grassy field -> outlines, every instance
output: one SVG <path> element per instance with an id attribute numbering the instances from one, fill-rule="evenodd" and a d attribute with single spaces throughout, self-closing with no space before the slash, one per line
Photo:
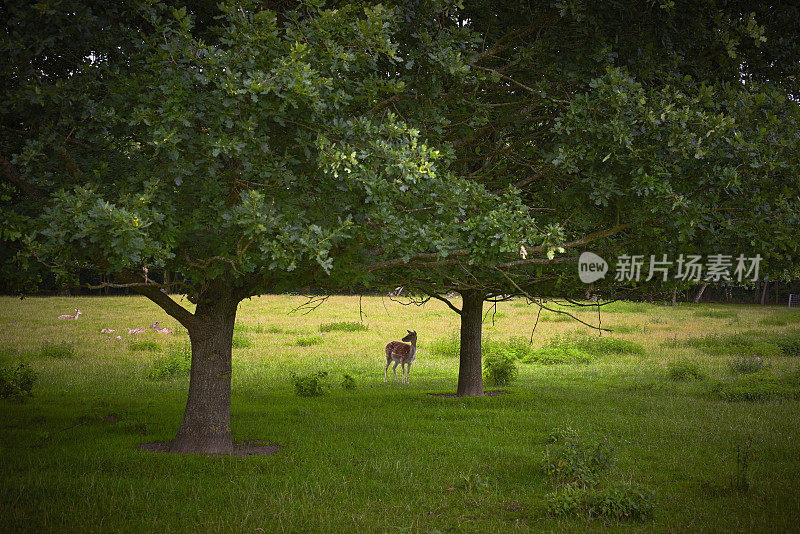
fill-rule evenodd
<path id="1" fill-rule="evenodd" d="M 139 297 L 0 299 L 0 367 L 27 364 L 39 375 L 31 398 L 0 400 L 0 531 L 464 532 L 549 531 L 797 531 L 800 511 L 800 314 L 767 307 L 698 305 L 673 307 L 621 302 L 606 307 L 599 318 L 615 332 L 600 339 L 584 325 L 544 312 L 528 347 L 537 309 L 519 300 L 500 304 L 485 317 L 486 353 L 516 356 L 518 375 L 501 396 L 463 399 L 429 395 L 456 390 L 458 317 L 436 301 L 423 307 L 403 306 L 383 298 L 334 297 L 310 314 L 288 313 L 305 301 L 298 296 L 268 296 L 243 302 L 239 309 L 234 348 L 232 428 L 235 441 L 259 440 L 282 447 L 276 455 L 244 457 L 180 457 L 137 450 L 138 444 L 172 439 L 181 417 L 189 383 L 184 358 L 189 343 L 185 330 L 153 304 Z M 418 356 L 408 385 L 383 382 L 384 344 L 403 335 L 408 328 L 419 332 Z M 324 371 L 325 396 L 298 397 L 293 378 Z M 145 327 L 157 320 L 177 331 L 172 337 L 150 331 L 130 337 L 125 327 Z M 55 319 L 76 307 L 85 312 L 76 322 Z M 596 308 L 578 313 L 585 321 L 597 323 Z M 106 326 L 122 336 L 122 341 L 107 341 Z"/>

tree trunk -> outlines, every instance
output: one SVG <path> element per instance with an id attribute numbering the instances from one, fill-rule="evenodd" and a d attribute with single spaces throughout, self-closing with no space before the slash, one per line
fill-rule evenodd
<path id="1" fill-rule="evenodd" d="M 694 300 L 695 303 L 699 303 L 701 299 L 704 292 L 708 285 L 708 283 L 702 283 L 702 284 Z"/>
<path id="2" fill-rule="evenodd" d="M 768 283 L 769 285 L 768 279 L 765 278 L 763 282 L 763 288 L 760 301 L 760 305 L 764 306 L 766 303 L 766 299 L 768 288 Z"/>
<path id="3" fill-rule="evenodd" d="M 673 289 L 671 303 L 672 306 L 675 306 L 677 301 L 677 287 L 674 287 Z"/>
<path id="4" fill-rule="evenodd" d="M 457 396 L 483 396 L 481 342 L 482 322 L 483 318 L 482 311 L 484 297 L 483 293 L 475 291 L 464 291 L 462 295 L 461 326 L 460 333 L 460 360 Z"/>
<path id="5" fill-rule="evenodd" d="M 230 423 L 232 356 L 232 338 L 238 302 L 231 288 L 222 283 L 212 282 L 208 289 L 202 293 L 198 301 L 195 316 L 196 321 L 189 330 L 192 352 L 189 392 L 184 415 L 176 436 L 169 448 L 170 452 L 186 454 L 228 452 L 232 450 Z"/>

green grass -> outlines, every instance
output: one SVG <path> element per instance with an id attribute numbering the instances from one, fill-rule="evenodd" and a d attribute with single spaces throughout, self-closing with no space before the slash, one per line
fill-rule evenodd
<path id="1" fill-rule="evenodd" d="M 344 322 L 336 322 L 323 324 L 319 326 L 319 332 L 325 332 L 337 331 L 350 332 L 365 331 L 369 329 L 362 323 L 349 321 Z"/>
<path id="2" fill-rule="evenodd" d="M 182 418 L 188 388 L 188 335 L 154 305 L 140 297 L 0 299 L 0 367 L 15 368 L 22 362 L 37 373 L 31 397 L 0 399 L 0 532 L 27 531 L 193 532 L 197 530 L 244 532 L 665 532 L 794 531 L 800 519 L 800 358 L 792 349 L 798 328 L 760 323 L 780 309 L 734 306 L 740 325 L 714 320 L 715 336 L 708 336 L 708 319 L 692 315 L 695 307 L 616 303 L 602 315 L 603 323 L 630 325 L 630 333 L 601 336 L 578 323 L 549 321 L 539 324 L 530 339 L 537 308 L 514 302 L 497 304 L 504 317 L 494 325 L 486 350 L 513 354 L 519 371 L 502 396 L 462 399 L 428 395 L 455 391 L 458 373 L 458 317 L 437 300 L 417 309 L 374 297 L 336 297 L 307 316 L 288 314 L 305 300 L 290 295 L 255 298 L 239 305 L 237 331 L 251 342 L 234 351 L 232 383 L 232 430 L 235 441 L 260 440 L 282 447 L 274 456 L 238 458 L 176 457 L 137 450 L 138 444 L 172 439 Z M 608 443 L 614 462 L 582 489 L 567 490 L 567 481 L 547 472 L 546 451 L 555 449 L 550 437 L 565 427 L 574 429 L 588 447 L 573 450 L 570 462 L 605 452 L 595 444 Z M 384 345 L 409 329 L 419 332 L 418 352 L 408 384 L 383 383 Z M 177 331 L 167 338 L 148 331 L 135 342 L 158 341 L 160 351 L 133 350 L 128 342 L 112 343 L 98 331 L 159 321 Z M 753 373 L 731 374 L 730 359 L 770 346 L 769 366 Z M 524 358 L 549 351 L 587 355 L 587 362 L 556 365 L 524 364 Z M 325 371 L 325 396 L 298 396 L 292 377 L 320 376 Z M 319 335 L 321 325 L 361 321 L 368 330 Z M 60 322 L 55 317 L 77 307 L 85 312 L 78 321 Z M 574 311 L 585 322 L 597 321 L 596 309 Z M 738 458 L 745 443 L 751 455 L 746 468 Z M 53 356 L 40 353 L 45 343 L 60 347 Z M 305 338 L 323 340 L 301 347 L 297 342 Z"/>
<path id="3" fill-rule="evenodd" d="M 158 342 L 150 340 L 146 340 L 144 341 L 133 341 L 129 343 L 129 349 L 132 351 L 150 351 L 152 352 L 161 350 L 161 346 Z"/>

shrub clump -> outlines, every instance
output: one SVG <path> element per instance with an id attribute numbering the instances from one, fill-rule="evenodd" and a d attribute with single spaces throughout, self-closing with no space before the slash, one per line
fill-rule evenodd
<path id="1" fill-rule="evenodd" d="M 294 373 L 290 373 L 294 383 L 296 394 L 302 397 L 312 397 L 324 395 L 326 391 L 327 387 L 325 380 L 328 375 L 327 371 L 320 371 L 312 374 L 299 376 Z"/>
<path id="2" fill-rule="evenodd" d="M 607 440 L 590 441 L 581 436 L 573 428 L 565 428 L 552 433 L 549 438 L 550 445 L 545 452 L 544 464 L 546 472 L 561 482 L 589 486 L 597 482 L 601 475 L 611 469 L 615 462 L 613 450 Z"/>
<path id="3" fill-rule="evenodd" d="M 494 350 L 486 353 L 483 362 L 484 378 L 491 384 L 495 386 L 504 386 L 508 385 L 516 378 L 518 371 L 514 357 L 505 350 Z"/>
<path id="4" fill-rule="evenodd" d="M 342 331 L 346 332 L 365 331 L 369 329 L 361 323 L 357 322 L 336 322 L 330 323 L 323 324 L 319 326 L 319 332 Z"/>
<path id="5" fill-rule="evenodd" d="M 0 367 L 0 398 L 10 398 L 21 399 L 32 395 L 32 389 L 38 377 L 35 371 L 27 365 L 23 363 L 19 363 L 16 367 Z"/>
<path id="6" fill-rule="evenodd" d="M 592 489 L 573 484 L 567 484 L 559 491 L 547 496 L 547 513 L 555 516 L 580 515 L 590 518 L 601 518 L 621 521 L 626 520 L 644 521 L 652 516 L 655 505 L 655 492 L 633 484 L 620 483 L 597 489 Z"/>
<path id="7" fill-rule="evenodd" d="M 546 496 L 546 507 L 548 514 L 557 516 L 574 515 L 591 518 L 600 518 L 616 520 L 644 520 L 651 516 L 654 508 L 655 492 L 627 482 L 604 482 L 604 475 L 611 471 L 616 461 L 612 448 L 606 440 L 586 440 L 570 427 L 556 431 L 550 435 L 549 441 L 551 445 L 546 449 L 544 465 L 547 472 L 561 484 L 558 490 Z"/>
<path id="8" fill-rule="evenodd" d="M 705 379 L 706 375 L 697 362 L 686 360 L 680 360 L 682 361 L 673 362 L 668 365 L 667 376 L 672 380 L 676 381 L 699 380 Z"/>

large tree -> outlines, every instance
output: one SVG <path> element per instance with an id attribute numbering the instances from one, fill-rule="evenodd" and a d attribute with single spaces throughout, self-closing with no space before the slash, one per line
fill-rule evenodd
<path id="1" fill-rule="evenodd" d="M 476 243 L 494 234 L 502 236 L 482 251 L 497 254 L 543 239 L 514 195 L 496 197 L 474 182 L 447 173 L 444 158 L 420 136 L 419 131 L 379 104 L 404 92 L 404 60 L 391 36 L 399 25 L 394 13 L 379 6 L 344 4 L 329 10 L 309 1 L 292 10 L 271 11 L 245 1 L 222 4 L 216 18 L 203 9 L 190 13 L 180 5 L 69 2 L 7 5 L 2 53 L 2 157 L 5 269 L 25 270 L 33 258 L 66 278 L 85 267 L 105 274 L 116 287 L 128 287 L 148 297 L 187 329 L 193 347 L 187 408 L 170 450 L 183 453 L 228 451 L 232 446 L 230 423 L 232 336 L 238 303 L 251 295 L 300 287 L 310 283 L 342 287 L 361 281 L 362 266 L 380 256 L 402 257 L 419 248 L 436 247 L 446 255 L 460 226 L 472 227 Z M 182 273 L 178 289 L 195 307 L 182 307 L 149 275 L 155 268 Z M 380 280 L 381 284 L 401 276 L 388 272 Z M 422 200 L 436 209 L 419 211 Z"/>
<path id="2" fill-rule="evenodd" d="M 404 258 L 393 259 L 394 250 L 369 251 L 372 256 L 384 256 L 363 270 L 366 285 L 391 272 L 404 276 L 410 289 L 441 299 L 449 292 L 461 293 L 461 309 L 447 302 L 462 317 L 458 395 L 483 395 L 480 345 L 483 303 L 515 294 L 538 298 L 581 294 L 574 259 L 584 248 L 614 254 L 668 255 L 674 262 L 680 253 L 762 256 L 761 272 L 777 273 L 797 262 L 800 194 L 798 81 L 800 73 L 800 12 L 794 3 L 704 2 L 397 2 L 396 10 L 404 25 L 396 37 L 406 67 L 399 72 L 407 89 L 378 104 L 419 126 L 430 143 L 440 149 L 453 174 L 499 194 L 508 194 L 527 210 L 525 217 L 538 231 L 534 240 L 493 231 L 489 225 L 450 227 L 437 217 L 417 235 L 408 235 Z M 379 222 L 390 232 L 409 227 L 394 212 Z M 437 198 L 422 198 L 419 213 L 438 213 Z M 476 202 L 464 204 L 461 217 L 488 209 Z"/>
<path id="3" fill-rule="evenodd" d="M 562 268 L 581 247 L 634 249 L 659 239 L 662 252 L 738 246 L 766 238 L 776 264 L 796 257 L 796 244 L 786 226 L 797 213 L 796 103 L 786 97 L 794 86 L 778 83 L 795 52 L 762 54 L 773 37 L 765 23 L 791 19 L 784 13 L 767 22 L 710 2 L 691 13 L 669 4 L 641 12 L 639 2 L 604 5 L 499 2 L 493 5 L 400 1 L 390 8 L 342 2 L 330 11 L 308 1 L 295 10 L 261 10 L 251 3 L 226 3 L 215 20 L 212 9 L 191 13 L 159 4 L 143 7 L 100 3 L 10 4 L 5 21 L 2 115 L 3 238 L 21 266 L 32 257 L 65 274 L 88 265 L 147 296 L 187 328 L 192 342 L 192 368 L 187 409 L 171 449 L 182 453 L 230 450 L 231 340 L 238 302 L 251 295 L 309 284 L 332 287 L 406 284 L 437 299 L 459 291 L 462 338 L 458 395 L 483 395 L 480 345 L 483 303 L 509 294 L 558 295 L 574 290 L 576 275 Z M 183 308 L 142 275 L 142 266 L 179 271 L 194 310 Z"/>

